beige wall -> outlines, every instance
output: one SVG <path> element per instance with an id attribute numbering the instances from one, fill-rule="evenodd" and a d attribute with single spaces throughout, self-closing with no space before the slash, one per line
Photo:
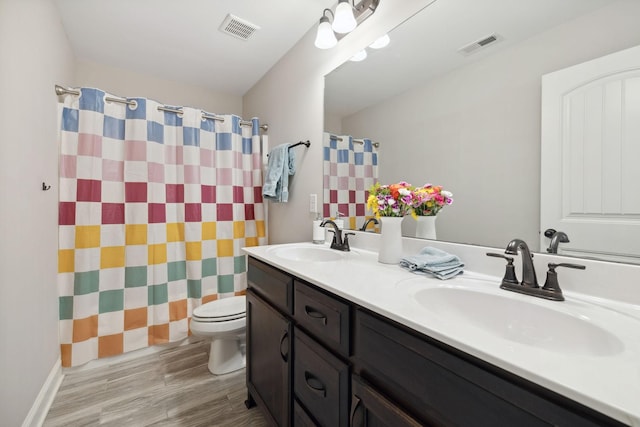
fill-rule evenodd
<path id="1" fill-rule="evenodd" d="M 550 30 L 504 51 L 430 81 L 384 103 L 355 114 L 342 122 L 343 133 L 373 136 L 384 143 L 380 150 L 380 178 L 382 182 L 408 181 L 419 186 L 426 181 L 443 185 L 454 194 L 454 205 L 438 217 L 438 239 L 503 247 L 514 237 L 524 238 L 536 251 L 539 243 L 540 143 L 541 75 L 613 52 L 640 44 L 640 35 L 637 18 L 640 14 L 640 1 L 629 0 L 616 3 Z"/>
<path id="2" fill-rule="evenodd" d="M 269 124 L 270 146 L 310 139 L 310 148 L 296 148 L 297 162 L 297 171 L 290 181 L 289 202 L 285 204 L 269 203 L 268 224 L 270 243 L 292 242 L 311 239 L 311 224 L 314 216 L 309 213 L 309 194 L 316 193 L 320 205 L 322 198 L 322 144 L 324 97 L 324 75 L 364 47 L 431 2 L 431 0 L 384 0 L 375 14 L 342 40 L 336 47 L 330 50 L 321 50 L 314 47 L 315 26 L 243 97 L 243 109 L 246 116 L 259 116 L 262 122 Z"/>
<path id="3" fill-rule="evenodd" d="M 118 96 L 127 97 L 144 97 L 176 106 L 188 106 L 202 109 L 211 113 L 222 114 L 235 114 L 242 117 L 242 97 L 216 92 L 208 88 L 168 80 L 145 74 L 86 61 L 77 61 L 76 66 L 76 77 L 75 86 L 95 87 Z M 247 120 L 252 117 L 243 117 Z"/>
<path id="4" fill-rule="evenodd" d="M 58 81 L 74 81 L 74 59 L 56 9 L 50 0 L 0 0 L 0 195 L 0 374 L 0 425 L 20 426 L 59 357 L 58 330 L 58 302 L 56 285 L 57 263 L 57 148 L 56 140 L 57 102 L 53 86 Z M 43 180 L 53 187 L 44 193 L 41 188 Z"/>

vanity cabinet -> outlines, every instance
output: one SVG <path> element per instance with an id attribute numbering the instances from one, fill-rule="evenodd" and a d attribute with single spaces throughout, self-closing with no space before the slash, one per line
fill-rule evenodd
<path id="1" fill-rule="evenodd" d="M 247 329 L 246 333 L 247 353 L 246 377 L 248 392 L 247 408 L 253 406 L 257 403 L 264 409 L 265 415 L 274 425 L 286 427 L 290 426 L 292 368 L 291 358 L 292 354 L 292 324 L 289 318 L 292 306 L 292 292 L 293 278 L 265 264 L 249 258 L 249 263 L 247 299 Z"/>
<path id="2" fill-rule="evenodd" d="M 350 366 L 348 361 L 350 346 L 350 305 L 306 284 L 285 273 L 255 259 L 249 258 L 247 301 L 247 382 L 248 394 L 247 407 L 256 403 L 261 406 L 272 424 L 279 426 L 311 426 L 348 427 L 350 380 Z"/>
<path id="3" fill-rule="evenodd" d="M 428 425 L 457 426 L 558 426 L 583 427 L 623 426 L 618 422 L 572 401 L 471 356 L 363 309 L 357 309 L 355 316 L 353 361 L 355 372 L 367 380 L 376 391 L 401 404 L 414 416 Z"/>
<path id="4" fill-rule="evenodd" d="M 615 420 L 553 392 L 321 289 L 250 257 L 249 262 L 247 300 L 247 372 L 248 404 L 258 403 L 275 426 L 371 427 L 462 426 L 552 426 L 583 427 L 624 426 Z"/>

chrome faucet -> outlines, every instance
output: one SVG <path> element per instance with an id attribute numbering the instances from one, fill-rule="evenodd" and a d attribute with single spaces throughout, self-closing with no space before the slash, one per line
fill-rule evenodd
<path id="1" fill-rule="evenodd" d="M 373 223 L 378 226 L 379 222 L 376 218 L 372 217 L 372 218 L 367 219 L 363 225 L 360 229 L 360 231 L 366 231 L 367 228 L 370 223 Z"/>
<path id="2" fill-rule="evenodd" d="M 566 233 L 559 231 L 554 231 L 551 237 L 550 245 L 547 249 L 547 253 L 558 254 L 558 249 L 559 243 L 569 243 L 570 241 Z M 545 235 L 547 234 L 545 231 Z"/>
<path id="3" fill-rule="evenodd" d="M 354 235 L 355 233 L 346 232 L 343 240 L 342 230 L 331 220 L 327 219 L 321 222 L 320 226 L 323 227 L 329 225 L 333 226 L 334 230 L 328 230 L 334 233 L 334 234 L 330 248 L 343 251 L 350 251 L 348 239 L 348 235 Z"/>
<path id="4" fill-rule="evenodd" d="M 523 279 L 521 285 L 530 288 L 539 288 L 531 253 L 526 242 L 520 239 L 512 239 L 507 246 L 505 250 L 505 254 L 517 255 L 520 250 L 522 257 L 522 275 Z"/>

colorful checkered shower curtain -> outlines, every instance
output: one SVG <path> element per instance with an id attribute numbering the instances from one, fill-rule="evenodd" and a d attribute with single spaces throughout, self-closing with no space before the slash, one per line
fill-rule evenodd
<path id="1" fill-rule="evenodd" d="M 181 106 L 182 114 L 158 110 L 162 105 L 150 99 L 130 98 L 134 106 L 104 100 L 110 95 L 96 89 L 82 88 L 80 97 L 67 95 L 60 107 L 59 273 L 58 278 L 62 366 L 76 366 L 97 358 L 110 356 L 161 343 L 176 341 L 188 336 L 189 319 L 194 308 L 209 301 L 243 293 L 246 286 L 246 258 L 240 251 L 241 247 L 265 244 L 264 208 L 261 196 L 262 178 L 258 119 L 252 119 L 252 126 L 241 126 L 241 118 L 231 115 L 218 116 L 225 121 L 204 118 L 201 110 Z"/>
<path id="2" fill-rule="evenodd" d="M 324 131 L 323 138 L 323 214 L 324 218 L 335 218 L 339 211 L 344 217 L 345 227 L 351 229 L 360 228 L 371 214 L 367 215 L 366 204 L 369 189 L 378 179 L 378 153 L 374 151 L 373 142 L 369 139 L 365 138 L 356 143 L 351 135 L 332 135 Z"/>

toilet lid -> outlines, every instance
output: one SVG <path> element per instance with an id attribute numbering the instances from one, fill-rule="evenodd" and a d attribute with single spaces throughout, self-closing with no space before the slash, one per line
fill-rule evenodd
<path id="1" fill-rule="evenodd" d="M 193 317 L 203 319 L 231 320 L 244 317 L 246 312 L 246 296 L 233 296 L 235 297 L 223 298 L 218 300 L 212 301 L 194 309 L 193 313 Z"/>

